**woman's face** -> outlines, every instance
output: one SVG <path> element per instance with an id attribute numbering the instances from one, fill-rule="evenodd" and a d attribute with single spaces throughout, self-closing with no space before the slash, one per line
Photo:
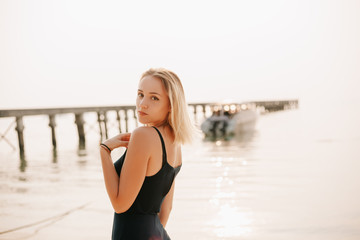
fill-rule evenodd
<path id="1" fill-rule="evenodd" d="M 162 124 L 166 120 L 171 109 L 168 95 L 160 79 L 152 76 L 146 76 L 141 79 L 139 83 L 136 104 L 137 113 L 139 122 L 151 126 L 158 126 Z"/>

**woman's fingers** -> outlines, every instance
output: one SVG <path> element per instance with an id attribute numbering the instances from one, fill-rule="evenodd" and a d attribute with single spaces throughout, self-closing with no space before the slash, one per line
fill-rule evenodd
<path id="1" fill-rule="evenodd" d="M 121 133 L 117 135 L 116 138 L 120 141 L 129 141 L 130 139 L 131 133 Z"/>
<path id="2" fill-rule="evenodd" d="M 127 147 L 130 139 L 131 133 L 121 133 L 114 137 L 105 141 L 104 143 L 112 150 L 119 147 Z"/>
<path id="3" fill-rule="evenodd" d="M 128 143 L 130 142 L 126 141 L 121 141 L 121 146 L 128 148 L 126 147 L 128 147 Z"/>
<path id="4" fill-rule="evenodd" d="M 131 136 L 131 133 L 124 133 L 121 139 L 125 141 L 129 141 Z"/>

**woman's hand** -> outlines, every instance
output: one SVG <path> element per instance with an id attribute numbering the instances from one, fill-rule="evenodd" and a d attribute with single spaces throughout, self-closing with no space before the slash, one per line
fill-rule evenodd
<path id="1" fill-rule="evenodd" d="M 131 133 L 120 133 L 112 138 L 108 139 L 104 142 L 103 143 L 109 147 L 112 150 L 119 147 L 128 147 L 128 144 L 130 139 Z"/>

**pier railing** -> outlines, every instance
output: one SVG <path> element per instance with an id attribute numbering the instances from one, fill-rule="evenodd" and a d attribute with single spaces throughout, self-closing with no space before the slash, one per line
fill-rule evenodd
<path id="1" fill-rule="evenodd" d="M 54 152 L 56 152 L 57 145 L 56 140 L 56 130 L 55 132 L 56 125 L 55 116 L 62 114 L 75 114 L 75 123 L 77 126 L 79 141 L 78 150 L 78 154 L 82 155 L 86 154 L 86 139 L 84 127 L 85 122 L 83 114 L 92 112 L 97 114 L 97 121 L 99 125 L 100 141 L 108 137 L 107 112 L 116 112 L 116 119 L 118 123 L 119 132 L 129 132 L 129 121 L 134 121 L 136 126 L 138 126 L 136 111 L 136 106 L 132 105 L 124 105 L 122 106 L 85 107 L 65 108 L 53 108 L 31 109 L 16 109 L 0 110 L 0 118 L 15 118 L 16 125 L 15 129 L 17 133 L 20 157 L 21 161 L 25 159 L 24 127 L 23 118 L 27 116 L 48 115 L 49 119 L 49 126 L 51 129 L 51 139 Z M 251 102 L 264 111 L 276 111 L 288 108 L 297 107 L 298 103 L 298 100 L 285 100 L 281 101 L 265 101 Z M 193 114 L 196 120 L 199 113 L 206 117 L 207 112 L 211 112 L 210 107 L 213 103 L 189 103 L 190 112 L 192 108 Z M 6 140 L 6 133 L 1 134 L 0 140 Z M 125 121 L 125 128 L 124 130 L 120 121 Z"/>

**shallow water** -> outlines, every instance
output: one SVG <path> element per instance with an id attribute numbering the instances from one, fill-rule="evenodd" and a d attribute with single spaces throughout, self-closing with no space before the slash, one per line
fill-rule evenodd
<path id="1" fill-rule="evenodd" d="M 205 142 L 199 139 L 192 145 L 183 147 L 183 166 L 177 178 L 173 210 L 166 228 L 172 239 L 355 239 L 360 239 L 360 174 L 360 152 L 358 148 L 360 141 L 360 134 L 350 127 L 355 126 L 356 118 L 345 123 L 337 122 L 335 129 L 333 125 L 334 121 L 322 121 L 332 114 L 326 110 L 323 117 L 312 118 L 317 111 L 308 107 L 260 116 L 255 133 L 227 142 Z M 73 119 L 67 115 L 59 118 L 57 129 L 59 150 L 56 158 L 53 158 L 50 143 L 50 135 L 45 117 L 37 117 L 25 122 L 26 132 L 25 138 L 27 162 L 24 172 L 19 169 L 18 153 L 12 150 L 4 141 L 0 142 L 0 193 L 0 232 L 44 220 L 45 222 L 7 233 L 0 234 L 1 239 L 110 239 L 113 212 L 105 191 L 97 148 L 97 132 L 88 128 L 87 156 L 80 157 L 76 155 L 77 138 Z M 15 132 L 7 136 L 16 147 L 16 137 Z M 113 152 L 114 161 L 121 155 L 122 150 Z M 2 131 L 9 125 L 2 122 Z M 31 124 L 38 127 L 30 128 Z"/>

